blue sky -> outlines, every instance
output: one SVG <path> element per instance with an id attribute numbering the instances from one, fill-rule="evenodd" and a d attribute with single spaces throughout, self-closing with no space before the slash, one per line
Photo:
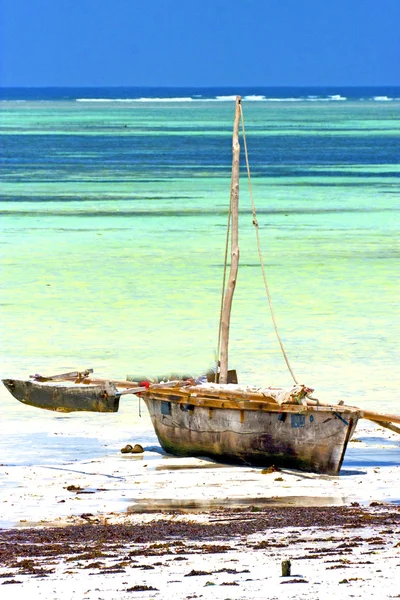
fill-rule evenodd
<path id="1" fill-rule="evenodd" d="M 240 86 L 400 85 L 400 0 L 86 0 L 0 0 L 0 86 Z"/>

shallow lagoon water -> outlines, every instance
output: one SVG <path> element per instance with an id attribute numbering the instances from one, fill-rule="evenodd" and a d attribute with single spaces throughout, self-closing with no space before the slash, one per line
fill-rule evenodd
<path id="1" fill-rule="evenodd" d="M 128 372 L 154 375 L 170 371 L 201 373 L 213 363 L 216 345 L 230 176 L 233 105 L 229 102 L 196 102 L 84 103 L 69 101 L 2 103 L 1 294 L 1 376 L 23 377 L 36 372 L 53 373 L 90 367 L 100 376 L 123 378 Z M 244 107 L 254 191 L 267 274 L 281 335 L 298 380 L 314 388 L 316 397 L 398 414 L 398 358 L 399 320 L 397 267 L 398 259 L 398 170 L 396 154 L 398 102 L 351 101 L 341 102 L 284 103 L 248 102 Z M 147 416 L 139 419 L 135 402 L 126 400 L 119 415 L 56 415 L 18 405 L 1 390 L 4 455 L 0 463 L 17 466 L 64 465 L 84 457 L 104 461 L 137 436 L 150 447 L 158 447 Z M 248 192 L 243 171 L 240 217 L 241 266 L 233 310 L 230 361 L 243 383 L 290 386 L 291 381 L 275 339 L 258 262 Z M 344 469 L 393 468 L 399 463 L 395 433 L 392 444 L 379 451 L 349 447 Z M 148 451 L 146 461 L 165 460 L 156 452 Z"/>

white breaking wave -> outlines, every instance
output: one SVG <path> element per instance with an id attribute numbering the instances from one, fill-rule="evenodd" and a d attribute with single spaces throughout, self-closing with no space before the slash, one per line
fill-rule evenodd
<path id="1" fill-rule="evenodd" d="M 106 102 L 125 101 L 130 101 L 128 100 L 118 100 L 103 98 L 78 98 L 77 97 L 76 102 L 91 102 L 95 103 L 97 102 L 101 103 Z"/>
<path id="2" fill-rule="evenodd" d="M 197 95 L 192 97 L 150 97 L 128 98 L 77 98 L 75 102 L 88 103 L 174 103 L 197 102 L 234 102 L 237 95 L 223 95 L 209 98 Z M 293 97 L 267 97 L 263 95 L 252 94 L 243 96 L 243 100 L 247 102 L 275 102 L 279 103 L 296 102 L 346 102 L 348 98 L 339 94 L 324 96 L 313 95 Z M 363 98 L 354 98 L 355 101 L 369 101 L 384 102 L 397 101 L 400 99 L 386 96 L 375 96 Z M 25 100 L 3 100 L 3 102 L 25 102 Z M 48 100 L 41 100 L 41 102 L 51 102 Z"/>
<path id="3" fill-rule="evenodd" d="M 270 102 L 301 102 L 305 100 L 304 98 L 298 97 L 279 98 L 275 98 L 271 97 L 271 98 L 266 97 L 265 100 L 265 101 Z"/>
<path id="4" fill-rule="evenodd" d="M 328 102 L 345 101 L 348 99 L 347 98 L 338 94 L 336 95 L 331 95 L 327 97 L 313 96 L 308 96 L 305 100 L 309 102 Z"/>
<path id="5" fill-rule="evenodd" d="M 143 102 L 190 102 L 195 100 L 191 97 L 185 97 L 159 98 L 150 98 L 142 97 L 132 101 Z"/>
<path id="6" fill-rule="evenodd" d="M 215 100 L 218 101 L 235 101 L 236 99 L 236 95 L 230 95 L 228 96 L 216 96 Z"/>
<path id="7" fill-rule="evenodd" d="M 261 95 L 249 95 L 244 97 L 244 100 L 249 101 L 263 101 L 265 100 L 265 96 Z"/>
<path id="8" fill-rule="evenodd" d="M 375 101 L 391 101 L 394 99 L 386 96 L 374 96 L 373 99 Z"/>
<path id="9" fill-rule="evenodd" d="M 189 97 L 161 98 L 141 97 L 143 98 L 129 98 L 125 99 L 111 98 L 79 98 L 75 100 L 78 102 L 89 102 L 106 103 L 119 102 L 123 103 L 146 102 L 186 102 L 193 101 L 193 98 Z"/>

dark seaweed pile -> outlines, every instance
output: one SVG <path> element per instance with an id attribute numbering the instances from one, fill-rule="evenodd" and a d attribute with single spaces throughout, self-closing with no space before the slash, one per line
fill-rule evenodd
<path id="1" fill-rule="evenodd" d="M 17 559 L 26 558 L 29 571 L 29 559 L 61 556 L 69 556 L 84 559 L 96 559 L 100 557 L 115 556 L 118 552 L 122 553 L 127 547 L 135 544 L 136 548 L 130 554 L 144 556 L 165 554 L 167 548 L 188 542 L 213 542 L 212 546 L 202 545 L 202 551 L 225 552 L 231 548 L 222 542 L 230 542 L 235 538 L 263 532 L 273 529 L 296 528 L 346 529 L 386 527 L 391 533 L 398 529 L 400 518 L 400 507 L 388 507 L 380 505 L 372 508 L 350 507 L 292 507 L 226 511 L 218 511 L 211 514 L 205 522 L 173 520 L 166 518 L 138 524 L 100 524 L 96 522 L 88 522 L 85 514 L 85 524 L 46 528 L 8 529 L 0 530 L 0 566 L 11 566 Z"/>

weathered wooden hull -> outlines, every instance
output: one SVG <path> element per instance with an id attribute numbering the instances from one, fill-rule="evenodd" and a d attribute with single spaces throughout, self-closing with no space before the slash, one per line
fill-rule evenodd
<path id="1" fill-rule="evenodd" d="M 292 403 L 279 404 L 270 392 L 251 391 L 237 392 L 223 386 L 211 388 L 171 386 L 167 384 L 155 385 L 147 389 L 142 387 L 119 391 L 117 387 L 133 387 L 130 383 L 105 381 L 89 384 L 57 381 L 33 381 L 6 379 L 2 382 L 15 398 L 28 405 L 60 412 L 82 411 L 117 412 L 121 394 L 141 392 L 148 408 L 156 434 L 162 447 L 169 453 L 184 456 L 209 456 L 219 460 L 248 464 L 294 468 L 300 470 L 334 475 L 339 473 L 348 443 L 362 414 L 357 408 L 325 405 L 314 406 Z M 289 402 L 297 401 L 294 395 Z"/>
<path id="2" fill-rule="evenodd" d="M 168 452 L 175 455 L 195 455 L 209 456 L 218 460 L 265 466 L 271 465 L 333 475 L 338 474 L 342 464 L 348 442 L 355 429 L 360 414 L 354 409 L 341 410 L 337 407 L 330 409 L 323 407 L 317 409 L 296 405 L 278 406 L 272 410 L 258 408 L 254 405 L 251 409 L 243 408 L 242 398 L 239 402 L 236 410 L 229 401 L 229 407 L 217 407 L 217 402 L 197 396 L 195 404 L 185 403 L 174 394 L 168 396 L 149 390 L 144 396 L 157 436 L 162 447 Z"/>
<path id="3" fill-rule="evenodd" d="M 100 412 L 117 412 L 119 407 L 119 402 L 120 396 L 115 385 L 109 382 L 98 385 L 74 384 L 68 384 L 64 382 L 43 382 L 24 380 L 4 379 L 3 382 L 5 386 L 16 399 L 25 404 L 44 409 L 60 412 L 85 411 Z"/>

